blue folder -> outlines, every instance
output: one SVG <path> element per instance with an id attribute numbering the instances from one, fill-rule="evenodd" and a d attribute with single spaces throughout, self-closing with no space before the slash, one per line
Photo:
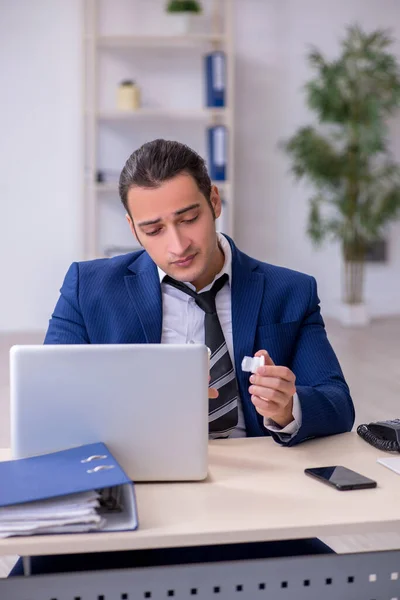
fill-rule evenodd
<path id="1" fill-rule="evenodd" d="M 106 527 L 102 530 L 131 529 L 136 529 L 138 524 L 133 482 L 129 478 L 120 466 L 104 443 L 93 443 L 57 452 L 21 459 L 0 462 L 0 507 L 5 507 L 56 498 L 80 492 L 117 488 L 122 485 L 125 512 L 121 511 L 119 516 L 110 527 Z"/>
<path id="2" fill-rule="evenodd" d="M 222 51 L 216 51 L 208 54 L 204 57 L 205 71 L 206 99 L 206 107 L 224 107 L 226 102 L 226 54 Z"/>
<path id="3" fill-rule="evenodd" d="M 225 125 L 214 125 L 216 126 L 209 127 L 207 131 L 208 161 L 208 167 L 210 178 L 215 181 L 225 181 L 227 173 L 227 129 Z"/>

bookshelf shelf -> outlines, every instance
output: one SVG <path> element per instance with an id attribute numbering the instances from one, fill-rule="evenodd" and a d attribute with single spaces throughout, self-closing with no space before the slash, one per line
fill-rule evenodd
<path id="1" fill-rule="evenodd" d="M 121 35 L 99 36 L 94 39 L 89 36 L 85 37 L 86 42 L 90 42 L 95 41 L 98 47 L 114 49 L 123 48 L 144 48 L 148 47 L 159 48 L 181 48 L 202 47 L 209 44 L 223 46 L 227 40 L 226 36 L 222 34 L 190 34 L 186 35 L 139 35 L 127 36 Z"/>
<path id="2" fill-rule="evenodd" d="M 135 111 L 100 111 L 95 113 L 97 118 L 104 121 L 115 121 L 135 119 L 156 118 L 160 118 L 184 120 L 199 120 L 206 119 L 210 120 L 223 118 L 229 115 L 228 110 L 224 108 L 218 109 L 206 109 L 208 108 L 191 110 L 185 109 L 151 108 L 141 108 Z"/>

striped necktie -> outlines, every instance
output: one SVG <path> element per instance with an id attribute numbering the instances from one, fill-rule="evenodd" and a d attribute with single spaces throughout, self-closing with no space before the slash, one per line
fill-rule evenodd
<path id="1" fill-rule="evenodd" d="M 224 273 L 213 285 L 209 291 L 197 293 L 182 282 L 177 281 L 166 275 L 163 281 L 194 298 L 196 303 L 204 312 L 205 343 L 211 351 L 210 364 L 210 386 L 218 389 L 219 395 L 217 399 L 209 399 L 209 433 L 226 434 L 236 426 L 238 421 L 238 386 L 234 370 L 216 309 L 216 296 L 228 280 L 228 275 Z"/>

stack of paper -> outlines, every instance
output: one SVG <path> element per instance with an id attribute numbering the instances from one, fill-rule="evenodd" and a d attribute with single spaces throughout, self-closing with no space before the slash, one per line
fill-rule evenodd
<path id="1" fill-rule="evenodd" d="M 105 524 L 105 520 L 98 512 L 100 495 L 96 492 L 89 491 L 70 495 L 58 498 L 20 504 L 0 508 L 0 538 L 18 535 L 28 535 L 46 533 L 71 533 L 101 530 Z"/>

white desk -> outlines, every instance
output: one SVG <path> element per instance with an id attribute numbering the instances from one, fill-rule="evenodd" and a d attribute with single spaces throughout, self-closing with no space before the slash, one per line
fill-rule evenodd
<path id="1" fill-rule="evenodd" d="M 345 534 L 390 531 L 400 521 L 400 476 L 377 464 L 376 459 L 383 454 L 370 446 L 353 433 L 310 441 L 293 448 L 282 448 L 269 438 L 237 439 L 211 442 L 209 477 L 205 482 L 191 483 L 140 484 L 136 486 L 139 520 L 139 530 L 135 532 L 42 536 L 0 540 L 0 555 L 18 554 L 27 556 L 83 552 L 92 552 L 234 543 L 316 537 Z M 377 489 L 339 492 L 304 475 L 305 467 L 336 465 L 341 464 L 376 480 L 379 484 Z M 50 580 L 59 577 L 83 577 L 82 574 L 64 576 L 45 576 Z M 390 585 L 400 587 L 400 574 L 398 579 L 392 579 Z M 215 565 L 198 565 L 198 568 L 216 569 Z M 386 566 L 390 564 L 390 553 L 385 553 Z M 313 557 L 321 565 L 325 557 Z M 389 598 L 400 597 L 400 589 Z M 400 572 L 400 558 L 393 557 L 394 565 L 397 559 Z M 7 458 L 7 451 L 3 451 L 0 458 Z M 369 561 L 370 555 L 364 555 L 363 562 Z M 347 557 L 334 556 L 334 560 L 342 560 Z"/>

